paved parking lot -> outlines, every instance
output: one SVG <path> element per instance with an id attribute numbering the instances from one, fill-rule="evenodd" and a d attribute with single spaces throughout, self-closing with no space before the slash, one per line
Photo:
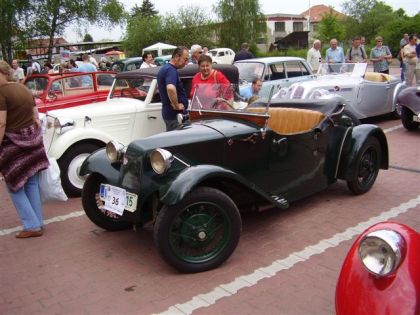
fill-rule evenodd
<path id="1" fill-rule="evenodd" d="M 345 255 L 355 238 L 368 223 L 390 219 L 407 224 L 420 232 L 420 132 L 407 132 L 398 121 L 382 118 L 370 121 L 385 129 L 390 149 L 390 170 L 381 171 L 372 190 L 363 196 L 352 196 L 344 182 L 338 182 L 324 192 L 295 203 L 288 210 L 271 210 L 243 215 L 243 231 L 239 245 L 229 260 L 217 269 L 198 274 L 180 274 L 164 263 L 158 255 L 150 231 L 107 232 L 97 227 L 84 215 L 79 197 L 64 203 L 45 204 L 46 231 L 43 237 L 30 239 L 15 239 L 14 232 L 20 229 L 17 216 L 5 189 L 4 182 L 0 186 L 0 314 L 242 314 L 334 314 L 334 291 L 339 271 Z"/>

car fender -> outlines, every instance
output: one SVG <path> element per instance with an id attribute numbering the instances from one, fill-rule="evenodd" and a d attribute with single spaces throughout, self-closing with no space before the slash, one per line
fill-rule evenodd
<path id="1" fill-rule="evenodd" d="M 336 315 L 395 314 L 419 314 L 420 308 L 419 300 L 420 298 L 420 268 L 418 268 L 418 262 L 420 258 L 420 236 L 415 230 L 403 224 L 396 222 L 387 221 L 378 223 L 368 228 L 361 234 L 357 238 L 349 250 L 345 259 L 336 286 L 335 301 Z M 367 271 L 360 260 L 359 253 L 359 246 L 360 242 L 365 235 L 371 232 L 379 230 L 388 230 L 396 232 L 401 235 L 404 240 L 403 244 L 405 255 L 397 269 L 391 274 L 387 276 L 374 276 Z"/>
<path id="2" fill-rule="evenodd" d="M 245 188 L 255 192 L 270 202 L 275 206 L 282 208 L 287 208 L 288 206 L 287 202 L 280 200 L 276 200 L 254 184 L 250 182 L 246 179 L 232 171 L 215 165 L 200 165 L 186 168 L 171 182 L 167 185 L 161 186 L 159 193 L 161 202 L 167 205 L 173 205 L 181 201 L 185 196 L 188 193 L 205 181 L 217 179 L 225 179 L 237 183 Z"/>
<path id="3" fill-rule="evenodd" d="M 91 128 L 76 128 L 69 130 L 59 136 L 55 136 L 54 140 L 51 145 L 47 153 L 51 157 L 58 159 L 66 152 L 68 148 L 75 144 L 82 141 L 85 142 L 91 141 L 96 143 L 101 142 L 105 147 L 105 144 L 112 140 L 112 137 L 106 133 L 97 129 Z"/>
<path id="4" fill-rule="evenodd" d="M 397 101 L 400 106 L 403 106 L 411 110 L 416 115 L 420 114 L 420 87 L 408 87 L 399 93 Z"/>
<path id="5" fill-rule="evenodd" d="M 380 164 L 380 169 L 388 169 L 389 164 L 388 151 L 388 146 L 385 134 L 382 129 L 374 125 L 368 124 L 360 124 L 362 125 L 355 126 L 346 136 L 343 147 L 339 164 L 337 177 L 346 180 L 351 180 L 356 175 L 356 170 L 357 158 L 366 140 L 371 136 L 377 138 L 381 147 L 381 154 L 382 158 Z"/>
<path id="6" fill-rule="evenodd" d="M 393 104 L 392 102 L 393 108 L 391 109 L 395 110 L 395 108 L 398 104 L 398 97 L 401 92 L 402 91 L 406 88 L 407 88 L 405 81 L 397 84 L 393 92 Z"/>
<path id="7" fill-rule="evenodd" d="M 105 177 L 108 183 L 112 185 L 118 185 L 119 181 L 120 171 L 119 167 L 114 166 L 116 165 L 111 164 L 106 154 L 105 149 L 100 149 L 88 156 L 83 163 L 80 168 L 79 175 L 85 176 L 91 173 L 97 173 Z"/>

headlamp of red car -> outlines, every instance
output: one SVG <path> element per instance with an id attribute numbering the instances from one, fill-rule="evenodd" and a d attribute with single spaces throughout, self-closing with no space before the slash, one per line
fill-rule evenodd
<path id="1" fill-rule="evenodd" d="M 390 230 L 377 230 L 365 235 L 359 244 L 358 253 L 363 266 L 367 269 L 367 271 L 376 276 L 383 277 L 390 275 L 398 268 L 405 255 L 406 249 L 406 243 L 402 236 L 397 232 Z"/>

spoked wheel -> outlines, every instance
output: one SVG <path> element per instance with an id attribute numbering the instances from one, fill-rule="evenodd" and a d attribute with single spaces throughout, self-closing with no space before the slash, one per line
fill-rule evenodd
<path id="1" fill-rule="evenodd" d="M 354 179 L 347 182 L 349 188 L 355 195 L 363 194 L 369 191 L 373 185 L 377 177 L 379 170 L 381 159 L 381 154 L 380 145 L 378 141 L 375 137 L 369 137 L 363 146 L 357 158 L 358 160 L 356 164 L 356 175 Z"/>
<path id="2" fill-rule="evenodd" d="M 181 202 L 173 206 L 164 206 L 159 212 L 154 229 L 155 242 L 164 260 L 175 268 L 182 272 L 201 272 L 215 268 L 221 264 L 232 254 L 238 243 L 242 225 L 239 212 L 233 201 L 225 194 L 219 190 L 207 187 L 200 187 L 189 193 Z"/>
<path id="3" fill-rule="evenodd" d="M 89 219 L 98 226 L 104 229 L 112 231 L 123 230 L 131 228 L 132 224 L 122 220 L 121 216 L 113 212 L 103 209 L 104 201 L 101 200 L 99 192 L 101 183 L 106 183 L 105 178 L 98 174 L 94 173 L 90 174 L 84 184 L 82 194 L 82 204 L 85 212 Z"/>
<path id="4" fill-rule="evenodd" d="M 408 108 L 404 106 L 401 106 L 401 117 L 403 126 L 409 131 L 413 131 L 417 130 L 420 124 L 420 123 L 413 120 L 414 113 Z"/>

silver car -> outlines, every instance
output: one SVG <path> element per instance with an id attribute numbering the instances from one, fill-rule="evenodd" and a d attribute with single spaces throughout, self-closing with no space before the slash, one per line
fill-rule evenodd
<path id="1" fill-rule="evenodd" d="M 391 75 L 373 72 L 367 72 L 367 63 L 343 63 L 341 64 L 322 64 L 319 69 L 316 78 L 310 81 L 295 83 L 286 91 L 281 91 L 275 96 L 296 99 L 303 99 L 320 98 L 327 94 L 339 95 L 343 97 L 347 104 L 346 111 L 352 113 L 356 120 L 390 113 L 395 118 L 399 118 L 401 113 L 400 107 L 397 104 L 397 97 L 399 92 L 407 86 L 397 77 Z"/>
<path id="2" fill-rule="evenodd" d="M 240 89 L 250 85 L 255 78 L 261 79 L 263 83 L 263 86 L 259 94 L 260 97 L 267 99 L 272 88 L 274 93 L 277 93 L 281 88 L 285 88 L 296 82 L 313 79 L 314 75 L 310 66 L 305 59 L 297 57 L 266 57 L 264 58 L 259 58 L 237 61 L 233 64 L 239 69 Z"/>

